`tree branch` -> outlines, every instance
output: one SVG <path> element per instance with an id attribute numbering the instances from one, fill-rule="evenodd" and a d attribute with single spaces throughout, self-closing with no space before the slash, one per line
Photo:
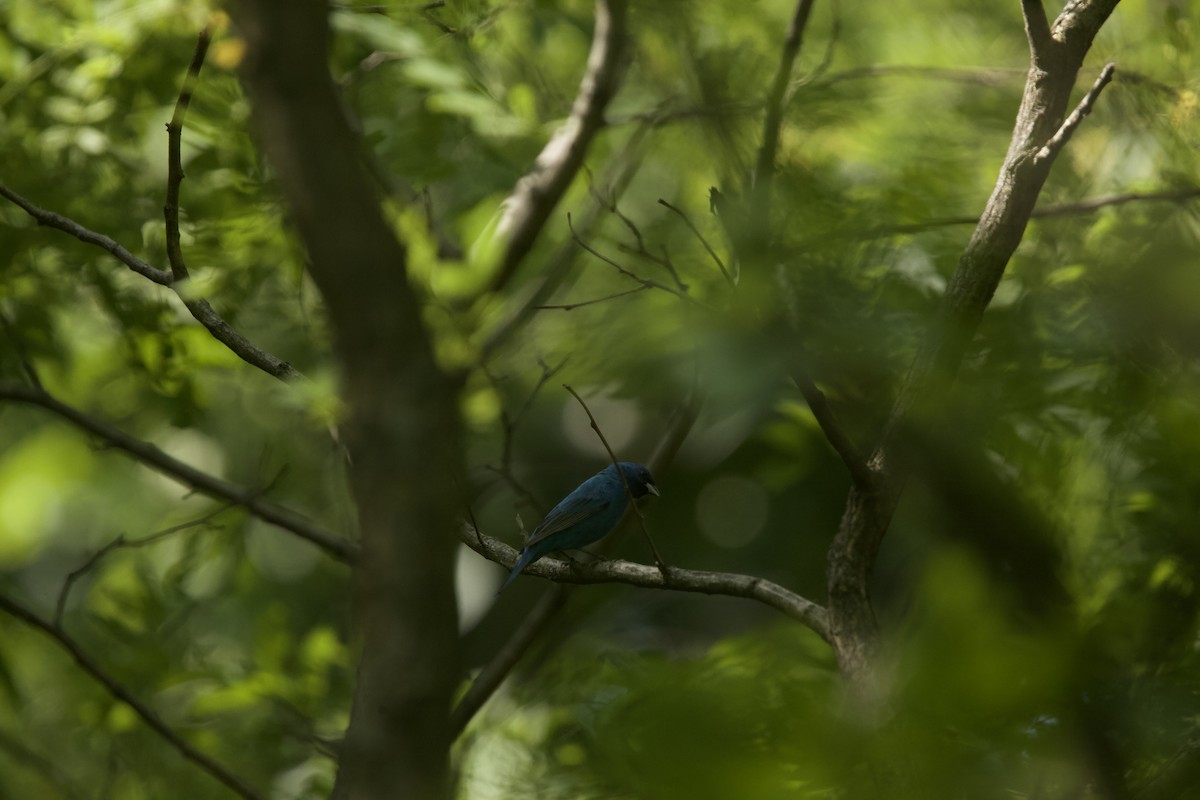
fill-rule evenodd
<path id="1" fill-rule="evenodd" d="M 568 213 L 567 220 L 572 240 L 581 248 L 601 261 L 615 269 L 620 274 L 640 284 L 643 289 L 659 289 L 680 299 L 698 305 L 703 305 L 686 293 L 650 279 L 645 279 L 606 256 L 584 241 L 576 231 L 572 219 L 572 215 Z"/>
<path id="2" fill-rule="evenodd" d="M 86 228 L 67 217 L 39 207 L 0 183 L 0 195 L 22 209 L 41 226 L 51 227 L 68 234 L 86 243 L 103 249 L 133 271 L 162 286 L 171 286 L 173 278 L 170 272 L 153 266 L 139 259 L 114 240 L 109 237 Z"/>
<path id="3" fill-rule="evenodd" d="M 1115 69 L 1115 64 L 1109 63 L 1103 69 L 1091 89 L 1087 92 L 1073 112 L 1064 121 L 1060 127 L 1050 139 L 1037 153 L 1034 157 L 1035 163 L 1052 160 L 1067 142 L 1083 120 L 1090 112 L 1104 87 L 1112 80 Z"/>
<path id="4" fill-rule="evenodd" d="M 875 482 L 875 475 L 856 446 L 842 428 L 825 395 L 802 368 L 794 366 L 792 370 L 793 379 L 804 398 L 826 439 L 843 462 L 855 484 L 867 489 Z"/>
<path id="5" fill-rule="evenodd" d="M 829 638 L 827 614 L 824 608 L 770 581 L 753 576 L 685 569 L 671 566 L 669 580 L 658 567 L 620 560 L 605 560 L 589 564 L 574 564 L 547 556 L 526 568 L 526 573 L 561 583 L 576 584 L 621 583 L 646 588 L 729 596 L 755 600 L 778 610 L 804 625 L 828 642 Z M 459 540 L 484 557 L 511 569 L 519 556 L 519 551 L 491 537 L 473 531 L 464 526 L 459 531 Z"/>
<path id="6" fill-rule="evenodd" d="M 498 227 L 498 235 L 507 240 L 490 290 L 497 292 L 507 285 L 532 247 L 554 208 L 562 197 L 582 165 L 584 156 L 591 142 L 604 125 L 604 110 L 618 89 L 627 60 L 627 0 L 596 0 L 594 39 L 585 72 L 569 118 L 541 151 L 532 170 L 519 181 L 505 204 L 505 211 Z"/>
<path id="7" fill-rule="evenodd" d="M 196 48 L 181 89 L 171 120 L 167 125 L 168 139 L 168 171 L 166 197 L 164 208 L 167 254 L 174 279 L 179 282 L 188 278 L 188 271 L 183 258 L 180 242 L 179 209 L 180 184 L 185 177 L 181 161 L 181 141 L 183 125 L 193 92 L 210 43 L 210 30 L 207 25 L 199 34 Z"/>
<path id="8" fill-rule="evenodd" d="M 767 97 L 762 139 L 756 162 L 752 183 L 757 195 L 765 198 L 769 193 L 769 185 L 775 171 L 775 160 L 783 114 L 785 97 L 814 0 L 798 0 L 783 46 L 779 64 Z"/>
<path id="9" fill-rule="evenodd" d="M 238 505 L 234 503 L 227 503 L 199 517 L 132 540 L 125 538 L 124 533 L 118 536 L 97 550 L 78 567 L 70 571 L 65 578 L 59 590 L 52 624 L 57 628 L 61 628 L 66 606 L 71 589 L 78 580 L 94 568 L 106 556 L 117 549 L 141 547 L 155 543 L 175 533 L 201 526 L 212 527 L 208 524 L 216 517 Z"/>
<path id="10" fill-rule="evenodd" d="M 1200 186 L 1152 192 L 1134 192 L 1105 196 L 1068 203 L 1039 207 L 1032 212 L 1031 219 L 1050 219 L 1060 217 L 1086 214 L 1110 206 L 1118 206 L 1136 202 L 1169 202 L 1182 203 L 1200 198 Z M 880 227 L 865 231 L 856 228 L 854 238 L 876 238 L 921 233 L 938 228 L 965 225 L 979 225 L 980 216 L 964 215 L 930 220 L 925 222 Z"/>
<path id="11" fill-rule="evenodd" d="M 172 289 L 197 321 L 242 360 L 274 377 L 287 381 L 302 377 L 291 365 L 253 344 L 231 326 L 204 300 L 190 298 L 180 291 L 180 284 L 171 272 L 157 268 L 138 258 L 110 237 L 90 230 L 67 217 L 37 206 L 0 183 L 0 195 L 24 210 L 40 225 L 56 229 L 104 250 L 135 272 L 158 284 Z"/>
<path id="12" fill-rule="evenodd" d="M 560 244 L 548 259 L 542 274 L 531 280 L 528 287 L 522 287 L 521 293 L 508 304 L 512 307 L 488 334 L 481 347 L 481 360 L 486 361 L 530 319 L 537 306 L 545 303 L 566 278 L 577 255 L 578 250 L 573 239 L 568 239 Z M 650 128 L 649 124 L 642 124 L 623 146 L 621 152 L 614 160 L 610 194 L 614 201 L 628 186 L 641 162 L 641 149 Z M 583 215 L 579 229 L 586 234 L 593 230 L 601 218 L 605 206 L 594 202 Z"/>
<path id="13" fill-rule="evenodd" d="M 1053 26 L 1053 57 L 1047 57 L 1047 36 L 1037 0 L 1024 0 L 1023 7 L 1032 44 L 1031 65 L 1007 154 L 989 201 L 946 289 L 937 319 L 919 350 L 890 413 L 883 435 L 868 463 L 879 479 L 873 487 L 852 486 L 839 528 L 827 554 L 827 581 L 831 640 L 843 674 L 849 678 L 865 708 L 876 706 L 883 688 L 873 667 L 877 644 L 877 631 L 869 595 L 869 577 L 904 486 L 908 470 L 896 446 L 896 434 L 908 423 L 914 409 L 946 393 L 1013 252 L 1021 240 L 1053 160 L 1029 158 L 1047 143 L 1063 123 L 1076 76 L 1094 37 L 1119 0 L 1077 0 L 1068 4 Z"/>
<path id="14" fill-rule="evenodd" d="M 1048 20 L 1041 0 L 1022 0 L 1022 11 L 1027 39 L 1030 47 L 1031 61 L 1035 64 L 1039 64 L 1047 57 L 1055 43 L 1052 38 Z"/>
<path id="15" fill-rule="evenodd" d="M 541 595 L 533 607 L 522 619 L 518 627 L 505 641 L 475 678 L 465 694 L 459 699 L 450 716 L 451 735 L 455 738 L 460 736 L 470 721 L 492 695 L 532 644 L 564 606 L 572 588 L 557 582 Z M 475 527 L 477 553 L 489 546 Z"/>
<path id="16" fill-rule="evenodd" d="M 129 706 L 142 719 L 144 723 L 187 759 L 241 797 L 250 800 L 260 800 L 263 796 L 251 788 L 245 781 L 187 742 L 184 738 L 165 723 L 150 707 L 143 703 L 99 666 L 76 642 L 58 627 L 42 619 L 21 604 L 0 593 L 0 610 L 29 626 L 42 632 L 71 654 L 82 670 L 99 683 L 115 698 Z"/>
<path id="17" fill-rule="evenodd" d="M 52 412 L 75 425 L 134 457 L 138 461 L 208 496 L 237 504 L 255 516 L 312 543 L 337 560 L 348 563 L 354 560 L 358 551 L 355 544 L 323 529 L 294 511 L 259 497 L 258 493 L 213 476 L 170 456 L 152 444 L 140 440 L 55 398 L 46 392 L 33 388 L 0 383 L 0 399 L 38 406 Z"/>
<path id="18" fill-rule="evenodd" d="M 729 271 L 723 261 L 706 239 L 690 219 L 683 211 L 664 199 L 660 198 L 656 201 L 680 217 L 704 247 L 719 269 L 722 275 L 731 287 L 736 288 L 736 280 Z"/>

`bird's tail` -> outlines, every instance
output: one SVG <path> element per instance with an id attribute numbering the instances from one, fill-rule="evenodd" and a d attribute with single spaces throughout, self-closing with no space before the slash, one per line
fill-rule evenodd
<path id="1" fill-rule="evenodd" d="M 522 571 L 526 567 L 539 556 L 529 549 L 524 549 L 509 575 L 497 592 L 497 595 L 505 590 L 508 586 Z"/>

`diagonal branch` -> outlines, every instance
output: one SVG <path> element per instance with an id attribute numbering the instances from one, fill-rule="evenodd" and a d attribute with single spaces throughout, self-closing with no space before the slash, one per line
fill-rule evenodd
<path id="1" fill-rule="evenodd" d="M 136 257 L 116 241 L 107 236 L 90 230 L 71 219 L 57 213 L 41 208 L 0 183 L 0 195 L 22 209 L 41 226 L 51 227 L 104 250 L 135 272 L 162 286 L 171 286 L 173 278 L 169 271 L 159 269 Z"/>
<path id="2" fill-rule="evenodd" d="M 588 564 L 570 563 L 547 556 L 529 566 L 526 573 L 558 582 L 574 584 L 621 583 L 646 588 L 738 597 L 755 600 L 778 610 L 801 623 L 824 639 L 829 640 L 827 614 L 823 607 L 768 580 L 747 575 L 686 569 L 671 566 L 669 579 L 658 567 L 620 560 L 606 560 Z M 459 539 L 473 550 L 489 560 L 511 568 L 519 556 L 518 551 L 500 541 L 464 527 L 459 532 Z"/>
<path id="3" fill-rule="evenodd" d="M 157 284 L 171 288 L 178 295 L 194 318 L 216 338 L 244 361 L 281 380 L 290 381 L 302 376 L 289 364 L 255 345 L 237 331 L 215 311 L 206 300 L 189 298 L 182 290 L 170 271 L 159 269 L 138 258 L 110 237 L 90 230 L 69 218 L 37 206 L 0 183 L 0 195 L 24 210 L 40 225 L 56 229 L 104 250 L 135 272 Z"/>
<path id="4" fill-rule="evenodd" d="M 1073 112 L 1066 119 L 1055 133 L 1037 153 L 1034 157 L 1035 163 L 1052 160 L 1062 148 L 1092 109 L 1101 92 L 1113 78 L 1115 70 L 1115 65 L 1109 62 L 1103 69 L 1091 89 L 1087 92 Z"/>
<path id="5" fill-rule="evenodd" d="M 314 544 L 336 560 L 351 563 L 359 551 L 355 544 L 322 528 L 293 510 L 261 498 L 258 493 L 206 473 L 172 457 L 154 445 L 138 439 L 55 398 L 45 391 L 0 382 L 0 399 L 38 406 L 52 412 L 73 424 L 132 456 L 138 461 L 210 497 L 236 503 L 255 516 Z"/>
<path id="6" fill-rule="evenodd" d="M 1075 0 L 1067 4 L 1048 35 L 1038 0 L 1025 0 L 1023 6 L 1031 41 L 1031 64 L 1007 153 L 990 198 L 946 288 L 937 318 L 921 345 L 892 408 L 883 434 L 868 462 L 879 478 L 873 486 L 851 488 L 837 533 L 827 553 L 827 582 L 831 639 L 840 668 L 856 690 L 857 699 L 872 707 L 880 700 L 883 688 L 873 667 L 878 645 L 877 628 L 870 600 L 869 581 L 881 544 L 894 514 L 909 471 L 896 436 L 930 400 L 944 395 L 955 377 L 983 315 L 1028 224 L 1054 159 L 1031 159 L 1062 127 L 1078 72 L 1095 36 L 1119 0 Z M 1053 38 L 1052 58 L 1045 53 L 1048 38 Z"/>
<path id="7" fill-rule="evenodd" d="M 16 601 L 0 593 L 0 611 L 43 633 L 71 655 L 83 671 L 100 684 L 115 698 L 129 706 L 149 727 L 183 756 L 242 798 L 249 800 L 261 800 L 262 796 L 248 785 L 245 781 L 190 744 L 177 732 L 167 725 L 157 713 L 139 700 L 126 688 L 111 676 L 86 652 L 74 640 L 58 627 L 44 620 Z"/>
<path id="8" fill-rule="evenodd" d="M 506 241 L 491 289 L 494 293 L 504 288 L 514 275 L 581 166 L 590 143 L 605 124 L 604 111 L 618 89 L 627 60 L 627 0 L 596 0 L 595 32 L 586 70 L 569 118 L 541 151 L 532 170 L 519 180 L 505 204 L 505 210 L 497 231 Z"/>
<path id="9" fill-rule="evenodd" d="M 843 429 L 828 402 L 827 398 L 803 368 L 797 365 L 792 368 L 792 378 L 804 398 L 826 439 L 845 465 L 855 484 L 865 489 L 870 487 L 875 481 L 875 474 L 860 451 Z"/>
<path id="10" fill-rule="evenodd" d="M 723 261 L 714 249 L 687 215 L 680 209 L 664 199 L 659 198 L 657 202 L 673 212 L 680 217 L 705 248 L 718 267 L 722 275 L 731 287 L 736 288 L 736 280 L 729 271 Z"/>
<path id="11" fill-rule="evenodd" d="M 784 43 L 779 64 L 767 97 L 762 139 L 755 166 L 753 184 L 756 193 L 765 201 L 775 169 L 775 160 L 784 108 L 784 100 L 814 0 L 798 0 Z"/>
<path id="12" fill-rule="evenodd" d="M 106 556 L 113 551 L 124 548 L 137 548 L 155 543 L 175 533 L 203 526 L 209 526 L 214 518 L 237 506 L 235 503 L 227 503 L 200 517 L 177 524 L 136 539 L 128 539 L 122 534 L 98 549 L 79 566 L 68 573 L 59 590 L 52 624 L 57 628 L 61 628 L 67 602 L 72 588 L 76 582 L 94 568 Z"/>

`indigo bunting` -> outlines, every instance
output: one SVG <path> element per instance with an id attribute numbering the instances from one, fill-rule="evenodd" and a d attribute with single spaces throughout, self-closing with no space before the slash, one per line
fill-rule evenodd
<path id="1" fill-rule="evenodd" d="M 618 524 L 629 504 L 629 499 L 615 466 L 611 465 L 585 481 L 557 504 L 534 530 L 510 574 L 497 593 L 504 590 L 524 568 L 550 553 L 570 549 L 581 548 L 602 538 Z M 621 461 L 620 466 L 634 499 L 650 494 L 660 494 L 648 469 L 640 464 Z"/>

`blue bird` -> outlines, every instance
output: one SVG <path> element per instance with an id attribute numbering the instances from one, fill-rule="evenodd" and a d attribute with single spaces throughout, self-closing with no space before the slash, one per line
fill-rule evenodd
<path id="1" fill-rule="evenodd" d="M 614 465 L 610 465 L 585 481 L 557 504 L 534 530 L 510 574 L 498 592 L 502 591 L 528 566 L 549 553 L 583 547 L 601 539 L 617 525 L 629 505 L 628 495 Z M 619 462 L 634 499 L 650 494 L 660 495 L 646 466 L 629 462 Z"/>

